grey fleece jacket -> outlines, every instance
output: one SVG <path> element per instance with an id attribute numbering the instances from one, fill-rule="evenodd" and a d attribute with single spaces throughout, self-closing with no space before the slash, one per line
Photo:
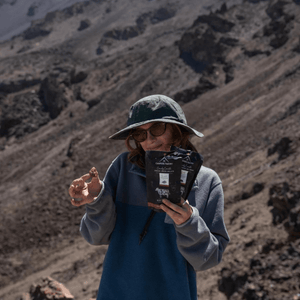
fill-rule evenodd
<path id="1" fill-rule="evenodd" d="M 103 273 L 97 299 L 140 299 L 147 299 L 142 295 L 154 293 L 153 289 L 145 286 L 145 281 L 162 282 L 169 282 L 168 295 L 164 298 L 165 289 L 160 290 L 158 299 L 197 299 L 195 270 L 205 270 L 218 264 L 229 241 L 229 237 L 224 222 L 223 214 L 224 210 L 224 200 L 222 187 L 220 179 L 214 171 L 202 166 L 188 198 L 193 210 L 192 216 L 184 224 L 176 225 L 170 217 L 164 213 L 157 213 L 150 224 L 147 235 L 141 245 L 138 244 L 139 236 L 151 211 L 147 207 L 146 180 L 145 171 L 127 160 L 128 153 L 122 153 L 113 161 L 104 178 L 101 192 L 94 202 L 86 205 L 86 212 L 81 221 L 80 230 L 83 237 L 92 245 L 110 244 L 106 256 Z M 173 283 L 179 280 L 186 282 L 178 291 Z M 141 290 L 136 290 L 136 283 L 141 280 Z M 135 285 L 130 288 L 127 283 L 133 281 Z M 158 295 L 154 294 L 148 298 L 153 300 Z M 121 285 L 125 279 L 126 285 Z"/>

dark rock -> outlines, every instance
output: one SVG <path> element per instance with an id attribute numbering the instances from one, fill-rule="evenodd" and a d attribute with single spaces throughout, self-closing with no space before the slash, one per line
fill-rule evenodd
<path id="1" fill-rule="evenodd" d="M 230 224 L 233 224 L 236 219 L 240 216 L 246 212 L 242 209 L 239 208 L 237 209 L 231 214 L 230 219 Z"/>
<path id="2" fill-rule="evenodd" d="M 77 74 L 75 70 L 72 70 L 70 76 L 71 85 L 72 84 L 76 84 L 81 82 L 85 80 L 88 76 L 89 75 L 85 72 L 83 71 L 79 71 Z"/>
<path id="3" fill-rule="evenodd" d="M 100 55 L 104 52 L 102 48 L 99 46 L 96 50 L 96 54 L 99 55 Z"/>
<path id="4" fill-rule="evenodd" d="M 51 118 L 53 119 L 57 117 L 64 108 L 68 106 L 68 101 L 65 97 L 62 88 L 60 88 L 58 83 L 56 79 L 51 77 L 47 77 L 42 81 L 39 94 L 40 94 L 41 102 L 43 103 L 45 110 L 49 112 Z"/>
<path id="5" fill-rule="evenodd" d="M 62 10 L 62 12 L 65 18 L 70 18 L 77 15 L 82 14 L 84 11 L 84 7 L 89 5 L 88 1 L 86 1 L 82 2 L 76 3 Z"/>
<path id="6" fill-rule="evenodd" d="M 29 45 L 26 45 L 24 46 L 16 52 L 19 53 L 17 54 L 25 52 L 33 48 Z"/>
<path id="7" fill-rule="evenodd" d="M 229 264 L 229 266 L 221 271 L 222 280 L 219 280 L 219 288 L 227 297 L 227 299 L 246 299 L 251 300 L 256 299 L 260 300 L 281 299 L 290 299 L 292 297 L 282 298 L 280 294 L 277 298 L 273 298 L 274 294 L 274 287 L 278 286 L 283 293 L 287 295 L 283 289 L 295 291 L 296 293 L 298 285 L 297 280 L 299 275 L 300 267 L 299 261 L 300 255 L 300 239 L 299 239 L 287 244 L 285 240 L 278 244 L 274 243 L 274 240 L 267 240 L 266 243 L 262 245 L 262 250 L 253 256 L 249 261 L 249 266 L 245 268 L 239 261 L 235 261 Z M 240 282 L 233 280 L 235 276 L 241 278 L 242 273 L 244 276 Z M 221 282 L 224 286 L 220 286 Z M 238 276 L 235 274 L 241 274 Z"/>
<path id="8" fill-rule="evenodd" d="M 28 9 L 27 16 L 32 17 L 30 16 L 34 16 L 38 7 L 34 2 Z"/>
<path id="9" fill-rule="evenodd" d="M 277 151 L 278 155 L 278 161 L 282 160 L 282 159 L 286 158 L 291 154 L 290 143 L 292 143 L 292 141 L 287 137 L 283 137 L 280 141 L 276 143 L 273 147 L 268 149 L 267 157 L 268 156 L 275 154 Z"/>
<path id="10" fill-rule="evenodd" d="M 74 87 L 73 92 L 75 99 L 83 102 L 87 102 L 86 101 L 85 97 L 82 94 L 81 90 L 81 86 L 79 85 L 77 86 L 75 86 L 75 89 Z"/>
<path id="11" fill-rule="evenodd" d="M 288 41 L 289 37 L 284 33 L 280 33 L 282 34 L 276 34 L 276 35 L 270 42 L 270 46 L 271 46 L 275 49 L 276 49 L 282 46 Z"/>
<path id="12" fill-rule="evenodd" d="M 270 51 L 254 50 L 250 51 L 246 50 L 245 49 L 244 54 L 249 57 L 253 57 L 257 55 L 263 55 L 261 54 L 269 56 L 271 55 L 271 52 Z"/>
<path id="13" fill-rule="evenodd" d="M 295 52 L 300 53 L 300 39 L 299 37 L 299 41 L 297 45 L 293 50 Z M 299 0 L 299 1 L 300 1 L 300 0 Z"/>
<path id="14" fill-rule="evenodd" d="M 297 237 L 299 238 L 300 236 L 300 200 L 298 203 L 298 206 L 290 210 L 289 215 L 288 221 L 283 225 L 285 225 L 285 229 L 289 232 L 290 236 Z M 298 196 L 300 197 L 300 192 Z"/>
<path id="15" fill-rule="evenodd" d="M 210 28 L 195 28 L 189 30 L 184 34 L 179 42 L 180 58 L 184 60 L 185 63 L 193 68 L 197 73 L 201 73 L 214 63 L 224 63 L 225 61 L 226 49 L 228 48 L 223 44 L 218 42 L 217 37 L 214 33 Z"/>
<path id="16" fill-rule="evenodd" d="M 300 191 L 296 191 L 291 189 L 287 182 L 282 183 L 273 185 L 270 189 L 269 192 L 270 197 L 268 203 L 269 206 L 273 206 L 271 212 L 273 216 L 273 224 L 277 225 L 278 224 L 286 221 L 284 225 L 290 236 L 300 236 L 300 203 Z"/>
<path id="17" fill-rule="evenodd" d="M 238 39 L 224 35 L 224 33 L 230 32 L 232 28 L 235 24 L 226 20 L 215 14 L 211 14 L 209 15 L 205 15 L 199 16 L 197 20 L 193 24 L 182 36 L 178 44 L 180 54 L 180 58 L 196 72 L 199 73 L 207 72 L 211 74 L 215 64 L 226 64 L 226 55 L 232 48 L 238 45 L 239 41 Z M 227 78 L 227 83 L 234 79 L 232 75 L 228 73 Z"/>
<path id="18" fill-rule="evenodd" d="M 136 37 L 144 32 L 148 24 L 155 24 L 166 20 L 171 18 L 176 15 L 176 11 L 171 7 L 167 7 L 165 8 L 161 8 L 156 10 L 152 12 L 145 13 L 140 16 L 136 20 L 136 25 L 132 26 L 128 26 L 124 28 L 120 29 L 116 28 L 105 33 L 99 44 L 99 48 L 95 51 L 98 55 L 102 54 L 103 50 L 101 47 L 103 45 L 107 45 L 111 44 L 105 40 L 110 38 L 117 40 L 127 40 Z"/>
<path id="19" fill-rule="evenodd" d="M 300 5 L 300 0 L 293 0 L 294 3 L 298 5 Z"/>
<path id="20" fill-rule="evenodd" d="M 243 192 L 241 196 L 241 200 L 245 200 L 248 199 L 262 191 L 264 188 L 264 184 L 262 183 L 254 183 L 251 190 L 245 191 Z"/>
<path id="21" fill-rule="evenodd" d="M 190 102 L 195 99 L 202 94 L 203 94 L 210 90 L 215 88 L 216 86 L 207 79 L 203 77 L 201 77 L 198 85 L 192 88 L 183 90 L 184 91 L 179 92 L 174 95 L 174 100 L 178 102 L 182 102 L 185 103 Z"/>
<path id="22" fill-rule="evenodd" d="M 226 33 L 231 31 L 232 27 L 236 26 L 235 25 L 235 24 L 225 19 L 221 18 L 215 14 L 210 14 L 212 15 L 203 15 L 198 17 L 194 23 L 193 26 L 196 26 L 202 23 L 204 24 L 208 24 L 214 31 L 222 33 Z"/>
<path id="23" fill-rule="evenodd" d="M 288 41 L 289 37 L 289 33 L 292 27 L 289 23 L 294 19 L 294 16 L 286 14 L 284 11 L 284 6 L 289 2 L 282 1 L 278 1 L 273 5 L 269 6 L 266 11 L 266 12 L 271 19 L 271 22 L 264 27 L 263 32 L 265 36 L 274 36 L 270 41 L 270 46 L 276 49 L 284 45 Z"/>
<path id="24" fill-rule="evenodd" d="M 155 24 L 169 19 L 175 16 L 176 14 L 176 10 L 171 7 L 163 7 L 154 11 L 150 16 L 150 20 L 151 24 Z"/>
<path id="25" fill-rule="evenodd" d="M 16 81 L 11 81 L 5 82 L 5 81 L 0 83 L 0 93 L 13 93 L 18 92 L 22 90 L 41 83 L 41 79 L 39 78 L 32 78 L 31 76 L 27 76 L 27 79 L 26 77 Z"/>
<path id="26" fill-rule="evenodd" d="M 87 19 L 83 20 L 81 20 L 79 28 L 76 30 L 80 31 L 84 30 L 91 26 L 91 21 Z"/>
<path id="27" fill-rule="evenodd" d="M 92 99 L 87 101 L 88 107 L 88 109 L 90 109 L 95 106 L 99 104 L 101 102 L 101 98 L 94 98 L 96 99 Z"/>
<path id="28" fill-rule="evenodd" d="M 221 15 L 227 12 L 228 11 L 226 3 L 223 3 L 220 9 L 216 11 L 216 14 L 221 14 Z"/>
<path id="29" fill-rule="evenodd" d="M 148 12 L 141 15 L 136 19 L 136 24 L 138 28 L 138 29 L 141 33 L 144 32 L 148 24 L 155 24 L 164 21 L 173 17 L 176 15 L 176 10 L 171 6 L 167 6 L 169 7 L 163 7 L 151 12 Z"/>
<path id="30" fill-rule="evenodd" d="M 270 125 L 276 124 L 277 123 L 287 118 L 292 115 L 296 114 L 300 108 L 300 99 L 298 100 L 297 100 L 291 105 L 288 108 L 285 112 L 280 113 L 276 116 L 273 117 L 270 123 Z M 283 78 L 281 78 L 278 80 L 279 82 L 283 80 L 288 77 L 292 76 L 297 73 L 297 70 L 295 70 L 284 75 Z M 274 83 L 277 84 L 277 83 L 278 82 Z M 271 151 L 273 150 L 268 150 Z"/>
<path id="31" fill-rule="evenodd" d="M 234 79 L 234 65 L 230 64 L 231 63 L 226 63 L 224 67 L 223 66 L 223 71 L 224 71 L 226 75 L 225 76 L 225 84 L 229 83 L 230 82 Z"/>
<path id="32" fill-rule="evenodd" d="M 218 281 L 218 285 L 219 291 L 223 292 L 227 297 L 229 299 L 233 294 L 233 293 L 237 291 L 244 286 L 247 281 L 248 275 L 247 273 L 241 272 L 238 270 L 234 270 L 234 268 L 223 268 L 221 271 L 220 278 Z"/>
<path id="33" fill-rule="evenodd" d="M 38 37 L 44 37 L 50 34 L 52 30 L 53 29 L 46 29 L 40 24 L 34 24 L 36 25 L 31 25 L 31 27 L 30 27 L 24 31 L 22 35 L 25 40 L 29 40 L 34 39 Z"/>
<path id="34" fill-rule="evenodd" d="M 44 111 L 43 106 L 37 94 L 33 93 L 27 93 L 18 95 L 13 98 L 12 103 L 6 104 L 2 106 L 2 112 L 0 116 L 0 136 L 7 136 L 5 137 L 15 136 L 18 138 L 33 132 L 37 130 L 42 126 L 46 124 L 50 121 L 49 115 Z"/>
<path id="35" fill-rule="evenodd" d="M 117 40 L 127 40 L 135 37 L 139 35 L 140 34 L 139 30 L 137 26 L 129 26 L 123 29 L 114 29 L 107 32 L 102 36 L 105 38 L 111 38 Z"/>
<path id="36" fill-rule="evenodd" d="M 222 36 L 219 41 L 221 43 L 231 47 L 237 46 L 239 42 L 239 40 L 235 38 L 227 37 Z"/>
<path id="37" fill-rule="evenodd" d="M 260 192 L 264 189 L 264 184 L 260 183 L 255 183 L 253 186 L 253 193 L 254 195 L 259 193 Z"/>
<path id="38" fill-rule="evenodd" d="M 272 5 L 267 8 L 266 11 L 267 15 L 273 20 L 275 20 L 279 18 L 284 15 L 284 6 L 288 4 L 288 2 L 279 0 L 280 1 L 274 2 L 276 3 Z"/>

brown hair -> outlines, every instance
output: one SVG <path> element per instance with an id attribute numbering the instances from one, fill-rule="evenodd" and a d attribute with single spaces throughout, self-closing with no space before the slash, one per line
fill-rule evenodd
<path id="1" fill-rule="evenodd" d="M 140 143 L 133 140 L 130 134 L 126 137 L 125 143 L 128 150 L 129 150 L 128 159 L 130 162 L 135 164 L 144 169 L 145 167 L 145 162 L 144 158 L 145 156 L 145 152 L 141 146 Z M 172 129 L 173 141 L 172 145 L 188 150 L 191 150 L 195 152 L 198 152 L 194 145 L 190 142 L 189 137 L 190 139 L 190 133 L 182 127 L 175 124 L 167 123 L 172 126 Z M 134 141 L 135 145 L 135 148 L 130 145 L 130 141 Z"/>

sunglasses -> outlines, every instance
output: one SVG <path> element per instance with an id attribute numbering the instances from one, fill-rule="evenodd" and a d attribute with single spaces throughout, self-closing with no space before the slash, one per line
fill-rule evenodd
<path id="1" fill-rule="evenodd" d="M 134 140 L 138 142 L 142 142 L 146 140 L 147 138 L 147 132 L 149 131 L 152 136 L 156 137 L 160 136 L 164 134 L 166 130 L 166 123 L 161 122 L 153 124 L 150 128 L 149 128 L 146 130 L 142 129 L 138 129 L 134 130 L 131 134 L 131 136 Z"/>

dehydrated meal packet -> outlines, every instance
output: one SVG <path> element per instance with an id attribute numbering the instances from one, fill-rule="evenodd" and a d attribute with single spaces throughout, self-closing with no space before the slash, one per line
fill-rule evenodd
<path id="1" fill-rule="evenodd" d="M 197 175 L 203 162 L 202 156 L 198 153 L 173 146 L 172 147 L 170 152 L 158 151 L 146 151 L 145 159 L 146 161 L 146 173 L 147 195 L 147 201 L 156 204 L 161 204 L 163 199 L 167 199 L 174 203 L 180 203 L 181 197 L 185 199 L 187 198 Z"/>
<path id="2" fill-rule="evenodd" d="M 180 181 L 182 161 L 181 157 L 172 155 L 172 152 L 156 151 L 146 151 L 146 172 L 147 194 L 147 201 L 156 204 L 161 204 L 163 199 L 167 199 L 175 203 L 179 203 L 181 199 L 180 190 Z"/>
<path id="3" fill-rule="evenodd" d="M 174 156 L 178 156 L 182 158 L 181 176 L 180 180 L 181 186 L 181 196 L 183 199 L 187 199 L 197 175 L 203 163 L 203 157 L 199 153 L 173 146 L 172 145 L 171 150 L 172 151 Z"/>

